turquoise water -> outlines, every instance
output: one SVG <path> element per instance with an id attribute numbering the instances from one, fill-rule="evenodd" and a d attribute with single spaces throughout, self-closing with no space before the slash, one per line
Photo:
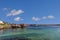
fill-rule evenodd
<path id="1" fill-rule="evenodd" d="M 11 38 L 10 39 L 16 38 L 20 38 L 24 39 L 25 37 L 25 39 L 34 40 L 60 40 L 60 27 L 56 26 L 55 27 L 51 26 L 52 27 L 48 26 L 50 27 L 45 26 L 42 26 L 38 27 L 29 27 L 22 29 L 21 28 L 13 29 L 1 30 L 0 31 L 0 40 L 7 39 Z"/>

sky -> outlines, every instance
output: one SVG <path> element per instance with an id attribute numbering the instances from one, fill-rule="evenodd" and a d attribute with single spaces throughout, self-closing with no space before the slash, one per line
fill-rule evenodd
<path id="1" fill-rule="evenodd" d="M 60 24 L 60 0 L 0 0 L 0 20 L 10 23 L 14 23 L 19 24 L 23 23 L 32 24 Z"/>

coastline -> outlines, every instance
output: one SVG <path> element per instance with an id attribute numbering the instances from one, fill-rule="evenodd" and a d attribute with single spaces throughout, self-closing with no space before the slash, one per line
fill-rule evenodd
<path id="1" fill-rule="evenodd" d="M 6 29 L 17 28 L 24 28 L 30 26 L 36 26 L 34 27 L 41 26 L 60 26 L 60 24 L 0 24 L 0 31 L 2 29 Z"/>

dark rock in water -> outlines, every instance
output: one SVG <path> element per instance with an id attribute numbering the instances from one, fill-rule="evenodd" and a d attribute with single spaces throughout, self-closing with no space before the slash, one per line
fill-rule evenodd
<path id="1" fill-rule="evenodd" d="M 17 26 L 12 26 L 10 27 L 14 29 L 15 28 L 20 28 Z"/>
<path id="2" fill-rule="evenodd" d="M 22 29 L 25 28 L 24 24 L 21 24 L 21 27 Z"/>
<path id="3" fill-rule="evenodd" d="M 12 28 L 22 28 L 22 29 L 26 27 L 28 25 L 24 24 L 19 24 L 21 25 L 16 24 L 12 24 L 11 27 Z"/>
<path id="4" fill-rule="evenodd" d="M 17 27 L 11 26 L 12 28 L 16 28 Z"/>

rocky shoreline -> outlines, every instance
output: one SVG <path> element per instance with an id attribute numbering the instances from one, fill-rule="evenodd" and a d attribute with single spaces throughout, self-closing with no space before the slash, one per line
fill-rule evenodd
<path id="1" fill-rule="evenodd" d="M 24 28 L 30 26 L 60 26 L 60 24 L 12 24 L 5 22 L 1 21 L 0 24 L 0 31 L 2 29 L 6 29 L 17 28 Z"/>

